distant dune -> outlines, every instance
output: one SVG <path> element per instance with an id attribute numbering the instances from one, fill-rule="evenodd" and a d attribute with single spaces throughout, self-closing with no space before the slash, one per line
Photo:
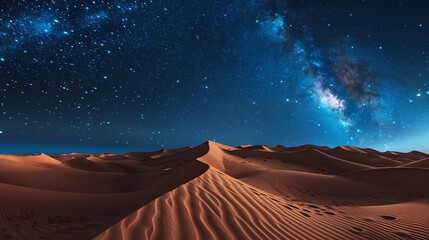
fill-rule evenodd
<path id="1" fill-rule="evenodd" d="M 429 239 L 429 155 L 415 151 L 408 153 L 384 152 L 347 146 L 332 148 L 309 145 L 298 147 L 242 145 L 236 148 L 213 142 L 207 142 L 199 146 L 145 153 L 87 155 L 83 154 L 53 155 L 0 155 L 0 239 L 68 239 L 73 240 L 88 239 L 125 240 L 132 239 L 308 239 Z"/>

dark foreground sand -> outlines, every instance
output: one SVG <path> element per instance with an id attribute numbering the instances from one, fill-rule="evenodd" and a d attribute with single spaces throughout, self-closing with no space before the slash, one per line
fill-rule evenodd
<path id="1" fill-rule="evenodd" d="M 132 239 L 343 239 L 429 239 L 429 155 L 418 152 L 403 153 L 389 152 L 380 153 L 374 150 L 349 147 L 330 148 L 313 146 L 288 147 L 246 146 L 235 148 L 212 142 L 208 142 L 196 147 L 145 153 L 88 155 L 80 154 L 56 155 L 0 155 L 0 239 Z"/>

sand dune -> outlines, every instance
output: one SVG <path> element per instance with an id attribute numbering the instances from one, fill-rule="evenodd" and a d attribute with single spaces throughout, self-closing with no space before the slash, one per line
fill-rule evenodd
<path id="1" fill-rule="evenodd" d="M 408 167 L 425 168 L 429 168 L 429 158 L 425 158 L 418 160 L 399 166 L 402 167 Z"/>
<path id="2" fill-rule="evenodd" d="M 208 166 L 196 160 L 186 153 L 181 156 L 181 160 L 168 165 L 161 163 L 153 164 L 153 160 L 143 157 L 139 160 L 127 158 L 121 155 L 103 155 L 97 156 L 76 154 L 51 156 L 41 155 L 17 156 L 0 156 L 0 210 L 0 239 L 91 239 L 109 227 L 158 197 L 193 179 L 207 170 Z"/>
<path id="3" fill-rule="evenodd" d="M 426 215 L 429 210 L 429 183 L 428 155 L 420 152 L 401 153 L 397 152 L 387 152 L 381 153 L 371 149 L 361 149 L 349 146 L 332 148 L 307 145 L 299 147 L 243 145 L 237 148 L 212 142 L 207 142 L 199 146 L 145 153 L 112 154 L 20 155 L 0 155 L 0 239 L 218 239 L 429 239 L 429 219 Z"/>
<path id="4" fill-rule="evenodd" d="M 281 197 L 267 193 L 228 176 L 217 170 L 211 169 L 206 173 L 157 199 L 134 213 L 99 235 L 96 239 L 399 239 L 403 238 L 426 239 L 429 233 L 427 218 L 417 213 L 422 209 L 427 208 L 428 202 L 401 203 L 387 208 L 380 207 L 324 205 Z"/>

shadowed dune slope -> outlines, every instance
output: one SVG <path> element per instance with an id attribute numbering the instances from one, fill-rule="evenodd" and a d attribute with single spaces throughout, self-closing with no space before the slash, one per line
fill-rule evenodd
<path id="1" fill-rule="evenodd" d="M 400 167 L 404 167 L 413 168 L 411 167 L 420 168 L 428 168 L 429 170 L 429 158 L 424 158 L 419 160 L 417 160 L 400 166 Z"/>
<path id="2" fill-rule="evenodd" d="M 349 146 L 332 148 L 307 145 L 299 147 L 242 145 L 236 148 L 213 142 L 207 142 L 199 146 L 170 150 L 164 149 L 148 153 L 107 154 L 21 155 L 0 155 L 0 239 L 110 239 L 114 240 L 155 239 L 381 239 L 429 239 L 429 220 L 426 215 L 429 210 L 429 171 L 427 167 L 428 155 L 420 152 L 401 153 L 397 152 L 380 152 L 370 149 L 362 149 Z"/>
<path id="3" fill-rule="evenodd" d="M 209 165 L 196 161 L 196 157 L 204 153 L 182 151 L 174 154 L 178 161 L 157 161 L 143 155 L 137 159 L 119 155 L 86 155 L 78 154 L 49 156 L 45 155 L 6 155 L 0 156 L 0 239 L 68 239 L 72 240 L 93 238 L 109 227 L 158 197 L 193 179 L 207 170 Z"/>

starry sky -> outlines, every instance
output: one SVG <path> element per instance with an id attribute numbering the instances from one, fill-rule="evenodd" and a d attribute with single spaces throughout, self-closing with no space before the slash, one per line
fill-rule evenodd
<path id="1" fill-rule="evenodd" d="M 197 145 L 209 139 L 231 145 L 249 144 L 284 145 L 288 146 L 310 144 L 333 146 L 346 145 L 405 151 L 414 149 L 429 152 L 429 118 L 429 2 L 422 1 L 316 0 L 152 0 L 148 1 L 112 0 L 83 1 L 79 0 L 12 0 L 0 2 L 0 151 L 17 153 L 38 152 L 112 152 L 141 151 Z"/>

